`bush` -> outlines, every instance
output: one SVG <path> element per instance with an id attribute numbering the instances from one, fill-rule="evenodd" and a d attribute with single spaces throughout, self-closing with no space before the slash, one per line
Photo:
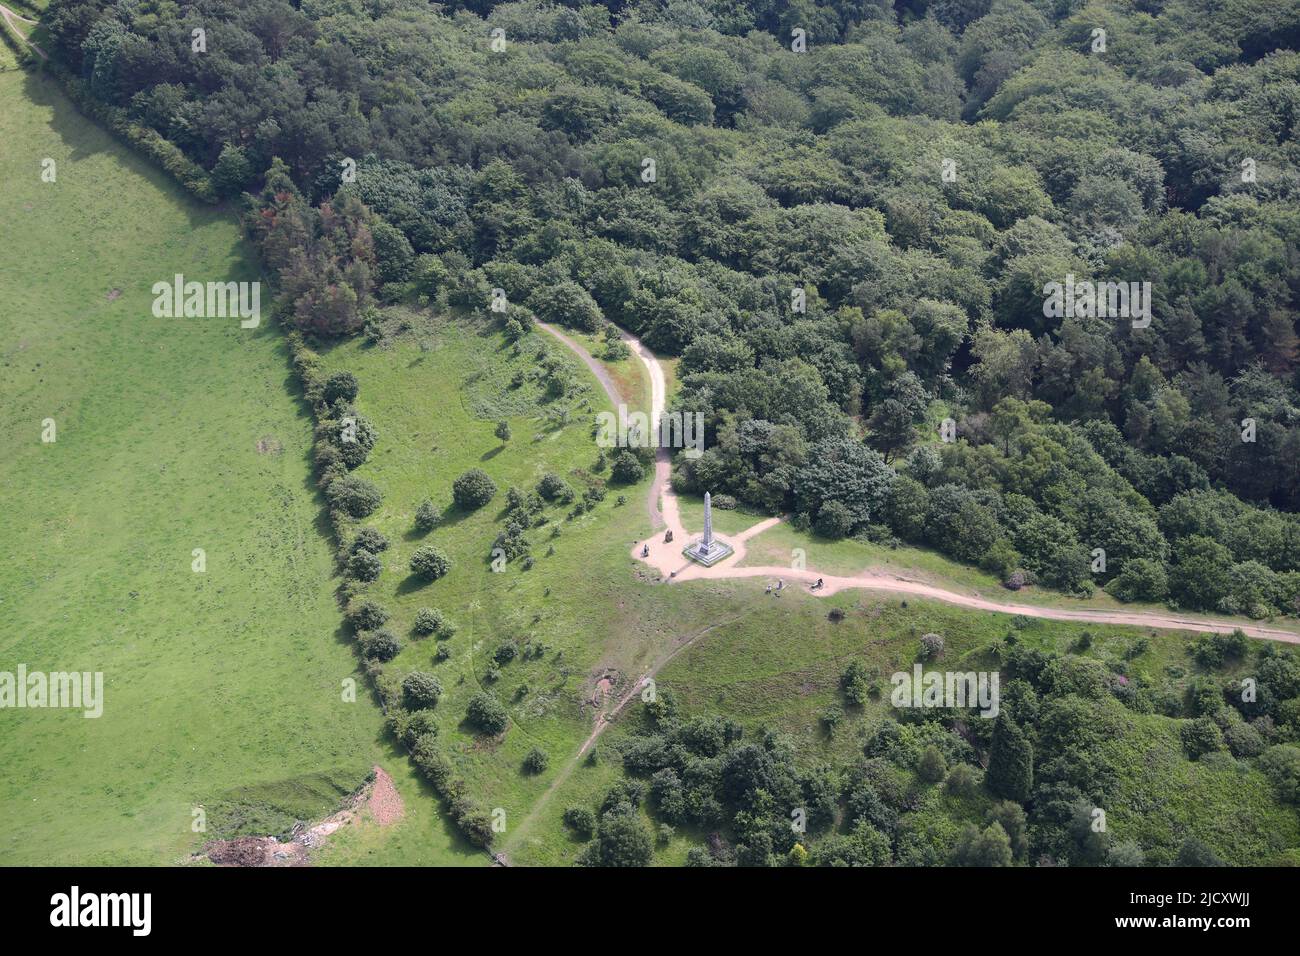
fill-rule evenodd
<path id="1" fill-rule="evenodd" d="M 924 661 L 934 660 L 943 654 L 945 646 L 944 639 L 936 633 L 927 633 L 920 640 L 920 659 Z"/>
<path id="2" fill-rule="evenodd" d="M 445 615 L 439 609 L 423 607 L 416 612 L 413 627 L 414 632 L 418 635 L 425 636 L 439 633 L 444 627 L 446 623 Z"/>
<path id="3" fill-rule="evenodd" d="M 547 752 L 539 747 L 535 746 L 529 750 L 524 759 L 523 763 L 523 767 L 526 772 L 530 774 L 539 774 L 544 772 L 549 766 L 549 756 Z"/>
<path id="4" fill-rule="evenodd" d="M 630 451 L 624 450 L 614 457 L 611 467 L 611 478 L 617 482 L 627 484 L 639 482 L 643 478 L 644 470 L 639 460 Z"/>
<path id="5" fill-rule="evenodd" d="M 383 534 L 373 527 L 364 527 L 359 530 L 349 546 L 350 553 L 355 554 L 361 551 L 368 551 L 375 554 L 385 551 L 389 546 L 389 541 Z"/>
<path id="6" fill-rule="evenodd" d="M 596 826 L 596 817 L 594 811 L 586 807 L 579 807 L 566 808 L 563 815 L 563 822 L 576 834 L 584 839 L 589 839 L 594 833 Z"/>
<path id="7" fill-rule="evenodd" d="M 1210 717 L 1203 717 L 1185 722 L 1180 728 L 1180 736 L 1184 747 L 1191 759 L 1196 759 L 1208 753 L 1221 750 L 1225 747 L 1223 735 L 1216 723 Z"/>
<path id="8" fill-rule="evenodd" d="M 423 546 L 416 549 L 410 560 L 410 570 L 416 575 L 427 580 L 436 580 L 444 576 L 449 572 L 451 565 L 450 559 L 438 548 L 431 546 Z"/>
<path id="9" fill-rule="evenodd" d="M 328 404 L 332 404 L 341 399 L 346 402 L 351 402 L 355 400 L 359 391 L 359 386 L 356 378 L 351 372 L 341 371 L 333 374 L 327 379 L 323 387 L 322 398 Z"/>
<path id="10" fill-rule="evenodd" d="M 390 630 L 383 628 L 363 633 L 360 637 L 360 642 L 363 654 L 367 659 L 385 662 L 392 660 L 400 651 L 402 646 L 400 640 Z"/>
<path id="11" fill-rule="evenodd" d="M 979 783 L 979 777 L 975 770 L 969 764 L 959 763 L 949 771 L 945 784 L 945 791 L 959 797 L 969 797 L 976 794 Z"/>
<path id="12" fill-rule="evenodd" d="M 436 676 L 425 672 L 415 671 L 403 678 L 402 686 L 404 703 L 407 708 L 413 710 L 422 710 L 435 707 L 443 691 L 442 685 Z"/>
<path id="13" fill-rule="evenodd" d="M 853 517 L 846 505 L 838 501 L 832 500 L 824 503 L 818 512 L 814 527 L 818 534 L 831 539 L 839 539 L 848 535 L 852 529 Z"/>
<path id="14" fill-rule="evenodd" d="M 339 509 L 354 518 L 364 518 L 373 513 L 379 506 L 382 501 L 382 495 L 374 484 L 364 479 L 351 475 L 347 475 L 336 479 L 329 484 L 327 491 L 327 497 L 332 507 Z"/>
<path id="15" fill-rule="evenodd" d="M 415 513 L 414 526 L 419 533 L 427 533 L 437 526 L 440 520 L 440 514 L 430 499 L 425 499 L 418 506 Z"/>
<path id="16" fill-rule="evenodd" d="M 381 559 L 374 553 L 364 550 L 360 550 L 353 554 L 347 564 L 347 574 L 360 582 L 369 582 L 376 580 L 382 572 L 383 566 Z"/>
<path id="17" fill-rule="evenodd" d="M 942 755 L 937 749 L 930 747 L 923 752 L 918 764 L 918 775 L 923 782 L 930 783 L 936 783 L 943 779 L 947 773 L 947 765 Z"/>
<path id="18" fill-rule="evenodd" d="M 1168 578 L 1163 564 L 1157 560 L 1142 558 L 1133 558 L 1126 561 L 1114 579 L 1106 586 L 1106 590 L 1119 600 L 1126 602 L 1161 602 L 1168 596 Z"/>
<path id="19" fill-rule="evenodd" d="M 507 728 L 508 716 L 504 707 L 494 695 L 485 691 L 480 691 L 471 698 L 467 707 L 467 717 L 470 724 L 487 734 L 494 735 L 502 733 Z"/>
<path id="20" fill-rule="evenodd" d="M 853 706 L 860 706 L 865 702 L 870 688 L 867 669 L 861 661 L 852 660 L 841 676 L 841 688 L 844 693 L 846 701 Z"/>
<path id="21" fill-rule="evenodd" d="M 459 476 L 453 483 L 453 495 L 456 505 L 465 510 L 475 510 L 484 506 L 496 495 L 497 487 L 490 477 L 481 469 L 474 468 Z"/>
<path id="22" fill-rule="evenodd" d="M 347 620 L 351 627 L 358 632 L 376 630 L 389 620 L 390 616 L 386 609 L 373 600 L 365 600 L 347 612 Z"/>
<path id="23" fill-rule="evenodd" d="M 497 647 L 494 653 L 494 660 L 499 665 L 504 665 L 509 663 L 517 656 L 519 651 L 518 644 L 512 640 L 508 640 Z"/>
<path id="24" fill-rule="evenodd" d="M 546 473 L 537 485 L 537 493 L 545 500 L 554 502 L 567 503 L 573 499 L 574 495 L 573 489 L 559 476 L 552 473 Z"/>

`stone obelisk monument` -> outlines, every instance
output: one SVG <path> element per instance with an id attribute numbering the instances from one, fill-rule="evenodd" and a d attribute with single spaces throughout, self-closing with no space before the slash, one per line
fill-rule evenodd
<path id="1" fill-rule="evenodd" d="M 731 554 L 733 550 L 731 546 L 713 538 L 711 516 L 711 494 L 707 491 L 704 496 L 704 529 L 702 538 L 685 548 L 682 552 L 693 560 L 708 567 L 716 563 Z"/>

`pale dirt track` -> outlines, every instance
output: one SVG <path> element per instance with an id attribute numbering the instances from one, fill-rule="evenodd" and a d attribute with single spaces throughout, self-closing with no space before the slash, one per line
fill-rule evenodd
<path id="1" fill-rule="evenodd" d="M 4 5 L 0 5 L 0 16 L 17 37 L 21 43 L 29 47 L 43 60 L 48 60 L 48 56 L 38 45 L 31 41 L 19 30 L 14 21 L 35 25 L 37 21 L 31 20 L 18 14 Z"/>
<path id="2" fill-rule="evenodd" d="M 808 586 L 821 579 L 824 587 L 810 593 L 821 598 L 854 587 L 940 601 L 974 610 L 1047 619 L 1226 634 L 1238 628 L 1251 637 L 1300 644 L 1300 633 L 1291 630 L 1169 613 L 1088 610 L 999 602 L 868 569 L 856 575 L 831 575 L 808 569 L 774 566 L 739 566 L 746 556 L 746 542 L 779 522 L 780 518 L 765 519 L 735 535 L 715 535 L 733 547 L 734 553 L 709 569 L 688 560 L 681 552 L 691 539 L 682 523 L 677 498 L 670 485 L 671 464 L 668 449 L 658 449 L 647 509 L 655 534 L 631 548 L 631 557 L 648 565 L 674 583 L 704 578 L 727 579 L 758 577 L 790 586 L 793 581 Z M 624 331 L 623 339 L 649 371 L 652 392 L 651 435 L 658 435 L 658 422 L 666 406 L 665 376 L 657 357 L 637 339 Z M 550 325 L 537 323 L 578 355 L 596 376 L 614 404 L 624 401 L 604 367 L 576 342 Z M 672 530 L 674 541 L 666 543 L 659 529 Z M 642 557 L 642 546 L 649 546 L 649 555 Z M 604 725 L 598 722 L 597 733 Z"/>

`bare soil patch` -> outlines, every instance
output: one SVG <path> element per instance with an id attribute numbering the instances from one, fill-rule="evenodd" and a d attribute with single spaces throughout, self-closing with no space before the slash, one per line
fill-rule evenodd
<path id="1" fill-rule="evenodd" d="M 301 823 L 295 826 L 289 839 L 282 841 L 273 836 L 259 837 L 242 837 L 229 840 L 209 842 L 197 859 L 204 857 L 219 866 L 248 867 L 273 867 L 306 866 L 311 864 L 310 851 L 323 845 L 333 833 L 345 826 L 368 823 L 388 827 L 404 817 L 404 803 L 391 778 L 382 768 L 375 766 L 373 770 L 374 778 L 346 801 L 345 806 L 318 823 L 311 826 Z"/>

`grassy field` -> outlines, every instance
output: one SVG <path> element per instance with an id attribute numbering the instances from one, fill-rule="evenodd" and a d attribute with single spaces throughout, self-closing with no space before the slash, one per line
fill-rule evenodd
<path id="1" fill-rule="evenodd" d="M 8 423 L 0 437 L 0 482 L 7 494 L 0 538 L 0 670 L 103 671 L 106 704 L 99 720 L 61 709 L 0 710 L 0 863 L 166 863 L 181 859 L 205 839 L 190 829 L 194 806 L 209 810 L 209 836 L 238 820 L 267 821 L 324 813 L 377 762 L 391 766 L 411 805 L 418 788 L 378 742 L 382 718 L 366 693 L 353 705 L 341 699 L 341 681 L 362 676 L 342 636 L 332 595 L 331 560 L 309 474 L 310 420 L 293 391 L 282 334 L 266 320 L 257 330 L 240 329 L 237 320 L 153 318 L 151 285 L 178 272 L 202 281 L 258 278 L 231 214 L 190 204 L 166 178 L 79 116 L 49 80 L 14 72 L 0 74 L 0 221 L 5 224 L 0 290 L 0 403 Z M 426 813 L 398 826 L 425 826 L 423 862 L 456 861 L 468 853 Z M 44 158 L 56 161 L 56 182 L 40 180 Z M 192 571 L 193 549 L 205 551 L 206 572 Z M 56 442 L 42 443 L 45 419 L 54 419 Z"/>

